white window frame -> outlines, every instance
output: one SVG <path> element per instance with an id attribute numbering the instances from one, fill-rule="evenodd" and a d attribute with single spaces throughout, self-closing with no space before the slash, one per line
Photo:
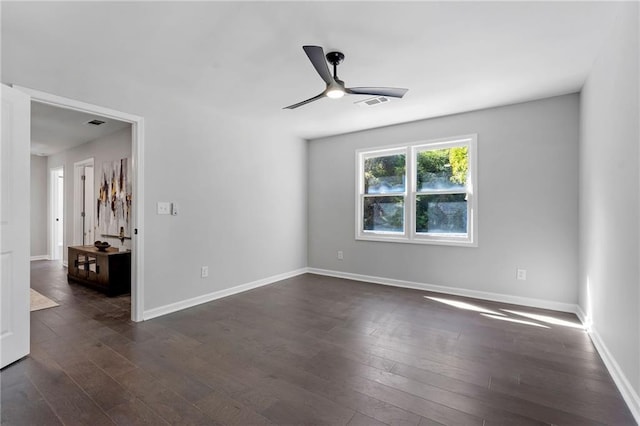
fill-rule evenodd
<path id="1" fill-rule="evenodd" d="M 410 143 L 399 145 L 357 150 L 356 155 L 356 240 L 378 241 L 421 244 L 448 245 L 470 247 L 478 247 L 478 196 L 477 173 L 477 134 L 465 135 Z M 418 153 L 425 150 L 444 149 L 461 146 L 468 146 L 468 172 L 465 190 L 467 197 L 467 233 L 461 234 L 439 233 L 417 233 L 415 229 L 416 207 L 416 199 L 417 195 L 462 193 L 458 190 L 446 190 L 418 191 L 417 184 L 417 177 L 415 173 Z M 404 232 L 369 231 L 364 229 L 364 199 L 373 195 L 364 193 L 364 163 L 367 158 L 405 154 L 405 192 L 391 192 L 374 196 L 396 196 L 404 198 Z"/>

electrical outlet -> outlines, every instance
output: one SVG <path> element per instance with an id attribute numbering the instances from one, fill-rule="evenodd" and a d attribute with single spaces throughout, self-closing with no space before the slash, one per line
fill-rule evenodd
<path id="1" fill-rule="evenodd" d="M 344 258 L 343 251 L 338 251 L 337 254 L 337 259 L 339 260 L 343 260 Z"/>
<path id="2" fill-rule="evenodd" d="M 525 269 L 517 269 L 516 276 L 517 280 L 519 280 L 526 281 L 527 277 L 527 270 Z"/>
<path id="3" fill-rule="evenodd" d="M 201 269 L 201 278 L 206 278 L 207 276 L 208 278 L 209 272 L 208 266 L 202 266 Z"/>

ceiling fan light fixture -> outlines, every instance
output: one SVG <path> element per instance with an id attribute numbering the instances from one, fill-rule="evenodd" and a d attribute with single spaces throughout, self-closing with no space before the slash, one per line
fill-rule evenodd
<path id="1" fill-rule="evenodd" d="M 343 89 L 339 88 L 331 88 L 331 89 L 327 91 L 326 96 L 333 99 L 337 99 L 343 97 L 345 93 Z"/>

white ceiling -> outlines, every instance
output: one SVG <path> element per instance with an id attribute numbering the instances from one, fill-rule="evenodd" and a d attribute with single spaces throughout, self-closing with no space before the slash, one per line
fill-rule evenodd
<path id="1" fill-rule="evenodd" d="M 25 3 L 2 2 L 2 35 L 4 48 L 51 52 L 54 63 L 73 64 L 75 73 L 87 78 L 78 83 L 128 87 L 147 86 L 162 89 L 161 96 L 207 101 L 207 106 L 220 115 L 278 125 L 303 138 L 313 138 L 579 91 L 614 19 L 618 5 L 610 2 L 260 2 L 151 2 L 111 3 L 107 2 Z M 300 46 L 306 44 L 320 45 L 327 51 L 337 48 L 347 56 L 338 73 L 348 86 L 389 86 L 410 88 L 404 99 L 368 109 L 353 104 L 364 96 L 347 96 L 338 100 L 323 99 L 293 111 L 281 108 L 316 95 L 325 88 Z M 64 78 L 64 69 L 52 69 L 53 78 Z"/>
<path id="2" fill-rule="evenodd" d="M 128 126 L 128 123 L 68 109 L 60 108 L 32 101 L 31 108 L 31 153 L 35 155 L 48 156 L 100 138 Z M 94 119 L 103 120 L 104 124 L 97 126 L 86 123 Z"/>

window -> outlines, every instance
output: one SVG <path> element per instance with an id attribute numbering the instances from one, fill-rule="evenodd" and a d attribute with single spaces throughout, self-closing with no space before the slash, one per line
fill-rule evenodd
<path id="1" fill-rule="evenodd" d="M 477 220 L 476 135 L 472 135 L 371 150 L 361 150 L 357 152 L 357 202 L 356 239 L 435 244 L 477 246 Z"/>

